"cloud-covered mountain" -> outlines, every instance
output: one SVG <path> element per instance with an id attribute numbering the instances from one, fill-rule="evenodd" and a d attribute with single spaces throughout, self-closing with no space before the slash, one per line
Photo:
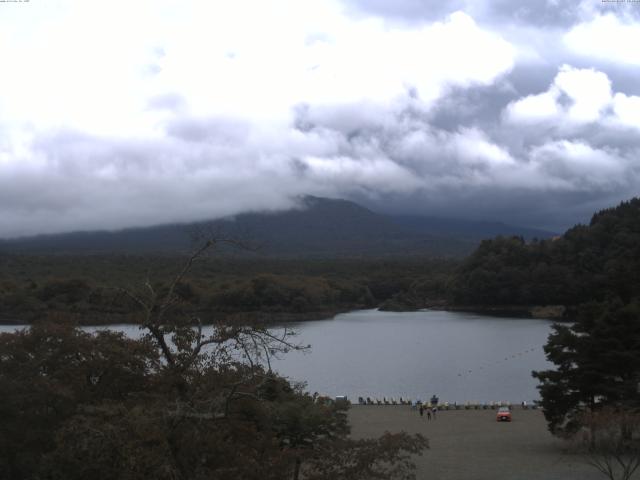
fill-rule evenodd
<path id="1" fill-rule="evenodd" d="M 210 235 L 239 239 L 257 251 L 242 252 L 241 255 L 344 257 L 406 255 L 458 256 L 470 253 L 481 239 L 499 235 L 519 235 L 527 237 L 548 238 L 553 233 L 496 223 L 467 221 L 441 218 L 409 217 L 396 217 L 379 214 L 350 201 L 307 196 L 301 199 L 298 208 L 276 213 L 242 214 L 235 217 L 207 222 L 166 225 L 109 232 L 99 231 L 47 235 L 0 241 L 0 252 L 15 253 L 91 254 L 98 253 L 177 253 L 188 252 Z"/>

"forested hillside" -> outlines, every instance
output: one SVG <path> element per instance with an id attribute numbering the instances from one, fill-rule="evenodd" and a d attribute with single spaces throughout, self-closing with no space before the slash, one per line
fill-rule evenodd
<path id="1" fill-rule="evenodd" d="M 451 299 L 454 304 L 465 305 L 547 305 L 551 304 L 576 305 L 593 300 L 598 301 L 616 297 L 626 303 L 640 294 L 640 198 L 635 198 L 614 208 L 603 210 L 595 214 L 588 225 L 578 225 L 569 230 L 561 237 L 549 240 L 527 242 L 519 237 L 501 237 L 483 241 L 476 251 L 460 266 L 451 285 Z"/>

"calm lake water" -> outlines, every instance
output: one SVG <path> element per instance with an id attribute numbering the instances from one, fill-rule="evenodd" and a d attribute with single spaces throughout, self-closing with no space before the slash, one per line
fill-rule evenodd
<path id="1" fill-rule="evenodd" d="M 309 390 L 332 396 L 344 394 L 357 401 L 357 396 L 418 398 L 427 399 L 435 393 L 443 401 L 462 403 L 466 401 L 486 402 L 493 401 L 530 402 L 539 397 L 531 371 L 552 368 L 545 359 L 542 347 L 546 342 L 552 322 L 543 320 L 503 318 L 456 312 L 430 311 L 399 313 L 364 310 L 338 315 L 334 319 L 287 324 L 299 332 L 298 343 L 312 345 L 310 353 L 292 352 L 273 362 L 274 369 L 293 380 L 307 382 Z M 131 325 L 112 325 L 112 329 L 124 331 L 134 337 L 139 335 L 138 327 Z M 16 326 L 0 326 L 0 331 L 14 331 Z"/>

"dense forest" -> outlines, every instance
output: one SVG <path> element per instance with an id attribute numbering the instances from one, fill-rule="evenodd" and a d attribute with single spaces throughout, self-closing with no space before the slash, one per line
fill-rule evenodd
<path id="1" fill-rule="evenodd" d="M 520 237 L 501 237 L 483 241 L 476 251 L 466 259 L 456 272 L 451 284 L 450 299 L 453 304 L 476 305 L 559 305 L 574 306 L 590 301 L 617 298 L 626 303 L 640 294 L 640 198 L 635 198 L 614 208 L 603 210 L 595 214 L 588 225 L 578 225 L 567 231 L 563 236 L 548 240 L 526 242 Z"/>
<path id="2" fill-rule="evenodd" d="M 431 302 L 443 302 L 445 287 L 456 264 L 455 260 L 419 258 L 355 259 L 246 259 L 209 257 L 200 259 L 193 267 L 189 277 L 177 286 L 177 292 L 192 312 L 207 322 L 223 318 L 281 321 L 328 317 L 337 312 L 397 303 L 398 297 L 405 301 L 397 308 L 409 308 L 408 304 L 422 305 Z M 3 274 L 0 284 L 0 320 L 6 322 L 31 322 L 46 315 L 64 314 L 83 324 L 96 324 L 135 321 L 138 313 L 135 303 L 123 293 L 122 289 L 142 287 L 147 280 L 158 292 L 163 290 L 184 260 L 183 256 L 144 256 L 122 255 L 82 256 L 61 255 L 57 256 L 6 255 L 0 257 Z"/>

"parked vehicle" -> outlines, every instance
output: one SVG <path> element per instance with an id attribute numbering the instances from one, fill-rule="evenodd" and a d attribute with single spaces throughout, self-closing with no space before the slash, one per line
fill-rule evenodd
<path id="1" fill-rule="evenodd" d="M 512 419 L 511 412 L 509 408 L 510 407 L 503 406 L 498 409 L 497 415 L 496 417 L 497 421 L 505 421 L 510 422 Z"/>

